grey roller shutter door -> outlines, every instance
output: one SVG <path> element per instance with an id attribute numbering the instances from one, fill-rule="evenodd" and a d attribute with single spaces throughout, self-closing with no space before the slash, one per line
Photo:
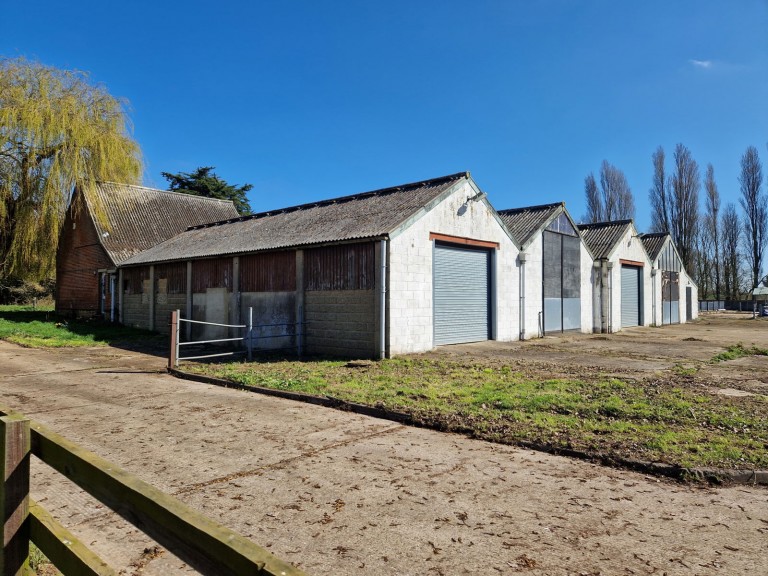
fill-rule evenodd
<path id="1" fill-rule="evenodd" d="M 434 252 L 434 345 L 481 341 L 489 339 L 490 313 L 489 305 L 490 295 L 490 252 L 486 250 L 470 249 L 436 244 Z"/>
<path id="2" fill-rule="evenodd" d="M 621 327 L 639 326 L 640 322 L 639 303 L 640 305 L 640 291 L 639 284 L 640 274 L 642 269 L 639 267 L 622 265 L 621 272 Z"/>

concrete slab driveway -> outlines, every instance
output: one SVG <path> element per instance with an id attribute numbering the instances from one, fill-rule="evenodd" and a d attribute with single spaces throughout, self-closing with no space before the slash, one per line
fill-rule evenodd
<path id="1" fill-rule="evenodd" d="M 113 348 L 49 351 L 27 350 L 0 341 L 0 403 L 23 412 L 262 545 L 312 574 L 538 574 L 542 575 L 643 574 L 759 574 L 768 573 L 768 491 L 753 487 L 707 488 L 685 486 L 563 458 L 481 442 L 290 401 L 178 380 L 162 373 L 164 359 Z M 191 570 L 39 463 L 34 468 L 34 496 L 124 574 L 186 574 Z"/>

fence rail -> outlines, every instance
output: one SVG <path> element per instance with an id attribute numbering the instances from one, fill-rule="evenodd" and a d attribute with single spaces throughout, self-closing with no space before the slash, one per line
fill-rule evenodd
<path id="1" fill-rule="evenodd" d="M 236 575 L 301 576 L 303 572 L 278 558 L 236 532 L 217 523 L 117 466 L 84 449 L 43 426 L 11 410 L 0 408 L 0 465 L 3 476 L 0 485 L 0 505 L 5 520 L 3 531 L 5 546 L 0 549 L 0 576 L 28 574 L 29 542 L 33 542 L 65 576 L 96 575 L 115 575 L 116 571 L 92 552 L 47 512 L 29 498 L 30 456 L 34 455 L 106 505 L 198 571 L 207 575 L 231 574 Z"/>
<path id="2" fill-rule="evenodd" d="M 294 323 L 266 324 L 253 325 L 253 308 L 248 308 L 248 323 L 235 325 L 202 321 L 182 318 L 179 310 L 173 311 L 171 315 L 171 338 L 168 369 L 178 367 L 180 361 L 187 360 L 193 360 L 246 354 L 249 361 L 252 360 L 254 349 L 254 341 L 278 338 L 296 337 L 296 345 L 288 348 L 295 349 L 300 357 L 303 353 L 304 329 L 305 324 L 302 320 L 302 314 L 300 308 L 298 321 Z M 213 339 L 181 341 L 181 323 L 193 324 L 238 330 L 244 330 L 244 336 Z M 181 346 L 197 346 L 207 344 L 234 343 L 232 342 L 243 342 L 245 350 L 234 350 L 191 356 L 180 356 Z M 283 334 L 255 335 L 258 330 L 266 328 L 290 327 L 294 327 L 294 334 Z M 287 349 L 287 348 L 268 348 L 272 351 Z"/>

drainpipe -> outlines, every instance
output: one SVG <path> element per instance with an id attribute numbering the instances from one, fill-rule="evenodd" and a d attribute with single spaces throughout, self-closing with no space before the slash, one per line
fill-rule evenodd
<path id="1" fill-rule="evenodd" d="M 123 270 L 124 269 L 120 268 L 118 274 L 119 274 L 118 281 L 118 289 L 119 293 L 118 298 L 118 316 L 120 324 L 124 324 L 124 312 L 123 308 L 124 288 Z"/>
<path id="2" fill-rule="evenodd" d="M 606 265 L 608 273 L 608 290 L 609 294 L 608 301 L 608 333 L 612 333 L 613 323 L 612 313 L 613 311 L 612 293 L 613 283 L 613 276 L 612 272 L 613 266 L 613 262 L 606 262 Z"/>
<path id="3" fill-rule="evenodd" d="M 525 340 L 526 336 L 525 311 L 525 265 L 527 258 L 527 254 L 523 252 L 520 252 L 518 258 L 520 263 L 519 286 L 519 340 Z"/>
<path id="4" fill-rule="evenodd" d="M 654 265 L 651 270 L 652 297 L 652 312 L 653 316 L 652 321 L 652 325 L 655 326 L 657 325 L 656 318 L 656 283 L 657 269 Z"/>
<path id="5" fill-rule="evenodd" d="M 115 277 L 114 273 L 110 273 L 110 322 L 114 323 L 115 319 Z"/>
<path id="6" fill-rule="evenodd" d="M 592 333 L 600 333 L 602 328 L 601 324 L 602 310 L 601 311 L 602 301 L 602 272 L 601 268 L 602 264 L 601 260 L 593 260 L 592 284 Z"/>
<path id="7" fill-rule="evenodd" d="M 149 309 L 148 328 L 151 332 L 155 330 L 155 269 L 154 265 L 150 265 L 149 270 Z"/>
<path id="8" fill-rule="evenodd" d="M 387 280 L 387 240 L 384 239 L 380 241 L 380 257 L 381 267 L 379 293 L 380 302 L 379 309 L 379 326 L 380 332 L 379 339 L 380 343 L 379 358 L 386 359 L 386 312 L 387 290 L 386 286 Z"/>

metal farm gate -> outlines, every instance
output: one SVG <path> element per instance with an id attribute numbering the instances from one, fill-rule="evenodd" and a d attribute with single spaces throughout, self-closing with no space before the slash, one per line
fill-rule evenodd
<path id="1" fill-rule="evenodd" d="M 488 249 L 469 248 L 435 243 L 433 284 L 434 296 L 434 345 L 472 342 L 490 339 L 491 293 L 490 287 L 491 265 L 491 253 Z"/>

